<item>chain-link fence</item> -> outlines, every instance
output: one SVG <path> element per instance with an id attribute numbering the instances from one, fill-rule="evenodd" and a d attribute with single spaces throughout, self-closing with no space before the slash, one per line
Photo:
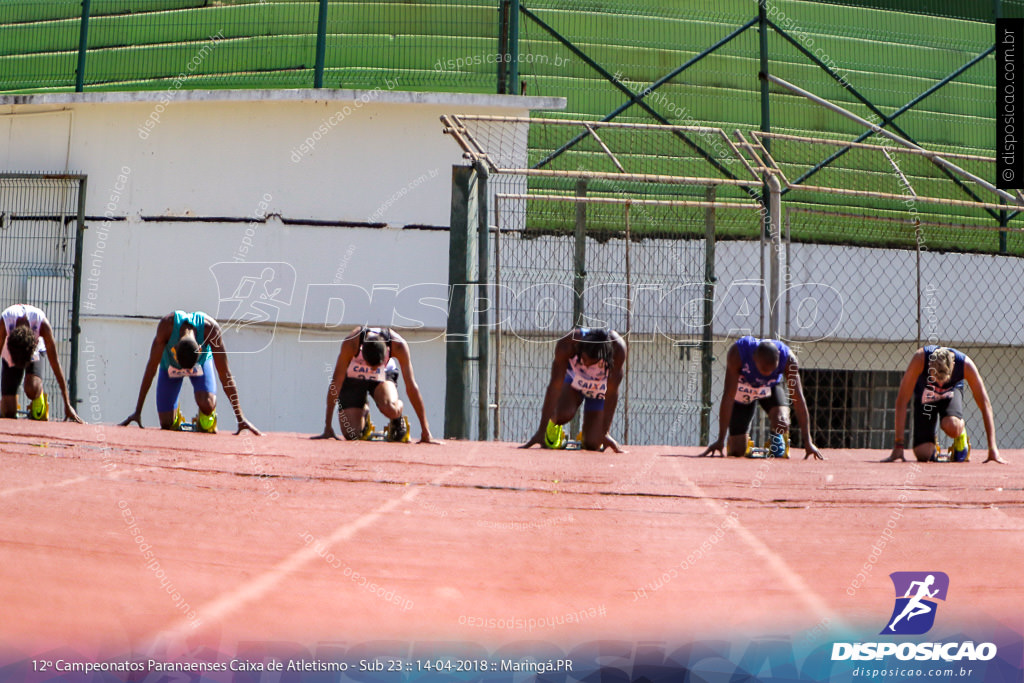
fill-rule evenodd
<path id="1" fill-rule="evenodd" d="M 548 378 L 553 342 L 574 325 L 607 325 L 626 333 L 630 347 L 629 379 L 612 434 L 630 443 L 695 444 L 718 432 L 711 414 L 721 404 L 727 346 L 744 333 L 787 340 L 799 359 L 815 440 L 825 448 L 886 448 L 893 442 L 896 394 L 914 350 L 926 344 L 953 346 L 973 357 L 988 385 L 1002 445 L 1014 448 L 1024 440 L 1024 421 L 1014 410 L 1017 371 L 1012 361 L 1024 344 L 1023 304 L 1003 293 L 1024 275 L 1024 234 L 1006 226 L 1007 198 L 983 178 L 991 176 L 993 158 L 967 154 L 934 155 L 896 138 L 856 142 L 755 132 L 753 145 L 737 132 L 735 146 L 727 142 L 717 177 L 685 177 L 698 157 L 681 136 L 717 140 L 713 130 L 562 121 L 532 121 L 527 137 L 525 120 L 494 117 L 444 116 L 447 130 L 472 159 L 491 168 L 497 192 L 492 282 L 500 311 L 493 398 L 503 438 L 523 438 L 533 432 Z M 580 141 L 545 169 L 530 163 L 551 146 L 532 147 L 533 141 L 571 140 L 576 128 Z M 982 421 L 968 389 L 965 414 L 975 447 L 987 446 Z M 774 185 L 770 202 L 748 200 L 762 190 L 736 178 L 745 175 Z M 960 224 L 942 220 L 947 207 L 956 206 L 965 218 Z M 1005 218 L 1001 229 L 991 227 L 992 212 Z M 948 196 L 953 190 L 970 192 L 971 201 Z M 799 430 L 794 430 L 794 446 L 802 446 Z M 763 438 L 763 415 L 754 437 Z"/>
<path id="2" fill-rule="evenodd" d="M 823 447 L 892 447 L 895 401 L 901 379 L 915 350 L 929 343 L 957 348 L 973 359 L 984 382 L 994 410 L 998 442 L 1003 448 L 1024 446 L 1024 417 L 1017 408 L 1024 340 L 1024 305 L 1012 291 L 1024 278 L 1024 259 L 1017 255 L 969 252 L 967 246 L 998 245 L 998 232 L 977 227 L 905 220 L 902 225 L 881 217 L 788 206 L 785 215 L 790 232 L 829 234 L 837 225 L 856 224 L 864 237 L 874 233 L 884 248 L 786 240 L 788 278 L 791 296 L 782 304 L 785 308 L 783 335 L 797 348 L 816 441 Z M 965 420 L 975 448 L 987 447 L 983 421 L 969 387 L 965 391 Z M 802 329 L 813 321 L 818 331 L 810 336 Z M 831 303 L 822 306 L 822 292 L 831 294 Z"/>
<path id="3" fill-rule="evenodd" d="M 493 265 L 490 280 L 495 286 L 496 337 L 494 343 L 494 397 L 498 438 L 522 440 L 536 429 L 553 359 L 554 343 L 576 325 L 616 329 L 628 342 L 628 363 L 611 432 L 614 437 L 633 444 L 697 442 L 708 433 L 713 375 L 713 341 L 709 332 L 714 309 L 704 302 L 714 295 L 715 231 L 757 239 L 760 217 L 753 203 L 743 208 L 715 201 L 715 190 L 700 188 L 706 199 L 628 198 L 614 180 L 587 178 L 560 182 L 574 187 L 572 193 L 533 195 L 497 192 Z M 521 178 L 503 178 L 499 185 L 522 186 Z M 559 183 L 549 179 L 548 188 Z"/>
<path id="4" fill-rule="evenodd" d="M 75 401 L 78 336 L 77 332 L 80 297 L 85 177 L 62 175 L 0 174 L 0 310 L 19 303 L 34 305 L 44 311 L 51 325 L 72 400 Z M 61 394 L 53 374 L 47 369 L 44 374 L 44 389 L 49 395 L 53 408 L 52 419 L 59 419 L 63 412 L 59 407 Z"/>
<path id="5" fill-rule="evenodd" d="M 767 283 L 772 241 L 758 239 L 760 217 L 756 212 L 695 206 L 592 204 L 568 197 L 557 200 L 512 195 L 499 198 L 493 283 L 497 284 L 494 398 L 502 439 L 524 439 L 536 429 L 553 355 L 554 342 L 575 324 L 606 325 L 626 334 L 629 341 L 629 367 L 612 433 L 627 442 L 693 445 L 715 437 L 728 346 L 742 334 L 769 337 L 768 320 L 773 305 L 780 309 L 780 335 L 797 354 L 815 442 L 822 448 L 890 448 L 894 437 L 895 404 L 900 382 L 914 352 L 926 343 L 955 347 L 975 360 L 993 406 L 999 443 L 1006 448 L 1024 447 L 1024 417 L 1016 408 L 1024 366 L 1019 362 L 1024 344 L 1024 305 L 1011 289 L 1024 279 L 1024 259 L 1018 256 L 930 250 L 928 241 L 973 243 L 978 228 L 934 223 L 898 226 L 880 217 L 785 205 L 785 290 L 775 303 Z M 795 232 L 826 234 L 837 225 L 853 222 L 886 246 L 872 247 L 792 239 Z M 987 448 L 983 421 L 969 387 L 965 391 L 965 420 L 975 448 Z M 635 234 L 632 219 L 647 213 L 648 232 Z M 753 432 L 756 441 L 764 438 L 765 424 L 760 415 Z M 795 449 L 803 446 L 798 427 L 791 433 Z M 709 241 L 699 232 L 717 228 L 718 237 Z M 706 293 L 713 293 L 710 312 L 703 306 Z M 624 239 L 628 212 L 632 239 Z M 909 444 L 912 420 L 906 421 Z"/>

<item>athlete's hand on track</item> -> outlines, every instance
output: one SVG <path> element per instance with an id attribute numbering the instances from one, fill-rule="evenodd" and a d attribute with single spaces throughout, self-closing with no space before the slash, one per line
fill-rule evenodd
<path id="1" fill-rule="evenodd" d="M 998 449 L 992 449 L 990 448 L 988 452 L 988 457 L 984 462 L 986 463 L 992 461 L 1002 464 L 1008 464 L 1008 462 L 1000 457 Z"/>
<path id="2" fill-rule="evenodd" d="M 84 421 L 80 417 L 70 405 L 65 405 L 65 416 L 64 421 L 72 421 L 80 424 L 84 424 Z"/>
<path id="3" fill-rule="evenodd" d="M 340 438 L 336 435 L 331 426 L 327 426 L 322 434 L 314 436 L 310 438 L 314 440 L 325 439 L 331 439 L 340 440 Z"/>
<path id="4" fill-rule="evenodd" d="M 627 453 L 627 451 L 624 451 L 619 445 L 610 435 L 606 435 L 604 438 L 603 444 L 605 448 L 609 448 L 616 453 Z"/>
<path id="5" fill-rule="evenodd" d="M 809 458 L 813 455 L 816 460 L 824 460 L 824 458 L 820 451 L 813 443 L 809 441 L 806 448 L 805 460 Z"/>
<path id="6" fill-rule="evenodd" d="M 247 429 L 257 436 L 262 436 L 261 432 L 245 418 L 238 421 L 238 427 L 235 435 L 239 435 L 242 431 Z"/>
<path id="7" fill-rule="evenodd" d="M 141 417 L 139 413 L 135 412 L 126 419 L 119 424 L 119 426 L 127 426 L 131 424 L 129 423 L 136 422 L 140 428 L 144 428 L 141 422 Z"/>
<path id="8" fill-rule="evenodd" d="M 433 439 L 430 433 L 426 431 L 423 431 L 421 437 L 418 443 L 422 444 L 443 445 L 443 442 L 439 440 Z"/>
<path id="9" fill-rule="evenodd" d="M 903 453 L 904 449 L 905 448 L 898 446 L 894 447 L 889 457 L 880 462 L 885 462 L 906 461 Z"/>
<path id="10" fill-rule="evenodd" d="M 724 449 L 724 440 L 719 439 L 708 446 L 698 457 L 714 456 L 716 452 L 721 456 L 724 457 L 723 447 Z"/>
<path id="11" fill-rule="evenodd" d="M 538 431 L 526 444 L 519 446 L 519 448 L 527 449 L 534 445 L 543 445 L 544 440 L 544 436 L 543 432 Z"/>

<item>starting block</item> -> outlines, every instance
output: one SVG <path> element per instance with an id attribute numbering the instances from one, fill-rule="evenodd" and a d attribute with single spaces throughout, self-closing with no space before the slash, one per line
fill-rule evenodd
<path id="1" fill-rule="evenodd" d="M 377 442 L 384 441 L 391 441 L 388 437 L 390 422 L 385 426 L 383 431 L 379 431 L 375 430 L 373 423 L 368 420 L 367 427 L 360 440 L 365 441 L 373 441 Z M 404 438 L 399 442 L 408 443 L 411 439 L 411 426 L 407 416 L 401 416 L 406 428 Z"/>
<path id="2" fill-rule="evenodd" d="M 755 447 L 752 439 L 748 439 L 747 449 L 744 457 L 758 459 L 772 458 L 770 448 L 770 444 L 766 442 L 763 447 Z M 788 438 L 785 441 L 785 450 L 782 458 L 789 459 L 790 444 Z"/>
<path id="3" fill-rule="evenodd" d="M 952 444 L 944 452 L 937 440 L 935 443 L 935 454 L 933 455 L 932 462 L 944 463 L 953 462 L 970 462 L 971 446 L 969 439 L 968 438 L 967 453 L 963 460 L 956 460 L 953 456 L 953 448 Z"/>
<path id="4" fill-rule="evenodd" d="M 181 412 L 180 408 L 178 408 L 172 426 L 173 431 L 205 433 L 211 433 L 201 429 L 198 423 L 199 416 L 194 417 L 192 421 L 185 421 Z M 216 413 L 214 413 L 213 429 L 216 430 Z"/>
<path id="5" fill-rule="evenodd" d="M 16 417 L 40 421 L 48 421 L 49 417 L 49 407 L 48 396 L 45 392 L 41 394 L 43 405 L 43 409 L 40 417 L 33 416 L 31 405 L 23 410 L 19 402 L 16 407 Z"/>

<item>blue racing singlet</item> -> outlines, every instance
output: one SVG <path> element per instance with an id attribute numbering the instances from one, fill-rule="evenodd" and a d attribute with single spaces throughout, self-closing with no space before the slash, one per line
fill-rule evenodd
<path id="1" fill-rule="evenodd" d="M 932 354 L 936 349 L 941 348 L 936 345 L 930 345 L 923 347 L 925 353 L 924 364 L 924 370 L 919 376 L 915 385 L 914 393 L 916 398 L 922 403 L 931 403 L 951 397 L 953 391 L 963 386 L 966 356 L 961 352 L 955 349 L 950 349 L 954 354 L 954 363 L 951 377 L 945 384 L 938 386 L 930 382 L 929 367 Z"/>
<path id="2" fill-rule="evenodd" d="M 173 316 L 173 330 L 163 353 L 160 366 L 162 370 L 166 370 L 173 376 L 185 376 L 194 374 L 202 375 L 201 366 L 212 356 L 208 344 L 204 346 L 206 315 L 202 312 L 186 313 L 180 310 L 175 310 Z M 183 323 L 189 323 L 195 330 L 195 338 L 200 347 L 200 353 L 195 365 L 189 370 L 183 370 L 174 358 L 172 351 L 179 341 L 181 335 L 180 328 Z M 169 370 L 173 368 L 176 372 Z"/>
<path id="3" fill-rule="evenodd" d="M 785 343 L 777 340 L 770 340 L 779 351 L 779 362 L 775 370 L 769 375 L 762 375 L 757 368 L 754 358 L 755 351 L 762 340 L 751 336 L 744 336 L 737 340 L 735 345 L 740 354 L 741 366 L 735 401 L 742 403 L 750 403 L 769 396 L 774 386 L 782 382 L 784 372 L 791 356 L 791 351 Z"/>

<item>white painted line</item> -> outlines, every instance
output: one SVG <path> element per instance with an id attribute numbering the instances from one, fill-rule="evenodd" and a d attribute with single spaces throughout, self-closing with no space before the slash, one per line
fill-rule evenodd
<path id="1" fill-rule="evenodd" d="M 308 563 L 321 558 L 317 546 L 324 552 L 336 544 L 350 539 L 357 533 L 377 522 L 383 515 L 400 506 L 411 501 L 424 489 L 423 484 L 412 488 L 400 496 L 386 502 L 355 520 L 339 527 L 322 543 L 303 546 L 261 575 L 243 584 L 195 610 L 196 615 L 204 623 L 215 623 L 236 612 L 251 602 L 257 601 L 292 574 Z M 181 641 L 185 635 L 194 632 L 194 621 L 182 620 L 147 640 L 152 644 L 150 652 L 165 652 L 167 644 Z M 454 467 L 444 472 L 431 481 L 429 485 L 439 485 L 460 468 Z"/>
<path id="2" fill-rule="evenodd" d="M 727 509 L 716 500 L 710 497 L 696 484 L 690 480 L 680 471 L 680 476 L 686 486 L 718 515 L 733 520 L 731 525 L 744 543 L 773 570 L 780 581 L 820 620 L 827 619 L 833 629 L 844 630 L 848 628 L 839 617 L 827 604 L 782 557 L 773 551 L 762 541 L 742 524 L 737 517 L 729 515 Z M 673 464 L 677 470 L 681 470 L 681 465 L 675 460 Z"/>
<path id="3" fill-rule="evenodd" d="M 53 482 L 42 483 L 8 489 L 0 491 L 0 498 L 6 497 L 20 493 L 35 491 L 51 488 L 58 488 L 72 485 L 94 479 L 91 477 L 84 476 Z"/>
<path id="4" fill-rule="evenodd" d="M 159 470 L 151 465 L 127 470 L 118 470 L 104 476 L 83 476 L 52 482 L 41 483 L 8 489 L 0 491 L 0 498 L 6 497 L 20 493 L 36 491 L 52 488 L 60 488 L 88 481 L 111 481 L 127 475 Z M 197 459 L 179 465 L 176 469 L 203 463 L 204 459 Z"/>

